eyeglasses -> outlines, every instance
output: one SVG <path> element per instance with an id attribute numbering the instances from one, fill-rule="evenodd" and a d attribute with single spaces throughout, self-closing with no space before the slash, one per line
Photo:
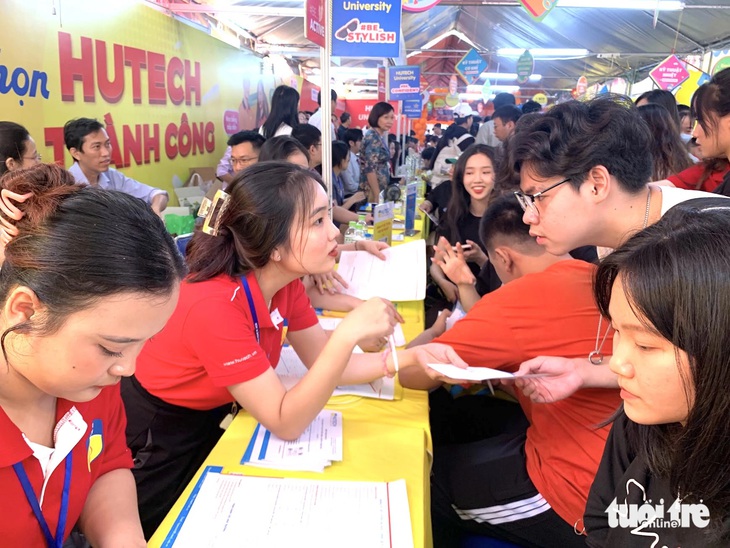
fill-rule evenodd
<path id="1" fill-rule="evenodd" d="M 525 211 L 529 210 L 539 217 L 539 210 L 537 209 L 536 202 L 547 192 L 571 180 L 570 178 L 567 178 L 541 191 L 534 194 L 527 194 L 521 191 L 515 191 L 514 193 L 522 208 Z"/>
<path id="2" fill-rule="evenodd" d="M 246 158 L 248 157 L 241 158 L 237 158 L 231 157 L 231 164 L 234 165 L 242 165 L 246 166 L 253 163 L 257 161 L 258 157 L 254 157 Z"/>
<path id="3" fill-rule="evenodd" d="M 39 162 L 41 162 L 41 158 L 42 159 L 40 154 L 36 153 L 35 155 L 31 156 L 24 156 L 21 158 L 25 159 L 32 160 Z"/>

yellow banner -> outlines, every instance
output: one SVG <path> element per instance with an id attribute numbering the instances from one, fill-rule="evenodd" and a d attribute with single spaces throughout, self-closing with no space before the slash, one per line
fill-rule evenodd
<path id="1" fill-rule="evenodd" d="M 55 161 L 67 167 L 73 162 L 63 143 L 63 124 L 76 117 L 94 117 L 106 125 L 113 147 L 113 163 L 128 176 L 169 191 L 185 182 L 192 167 L 215 167 L 225 150 L 228 136 L 242 129 L 259 127 L 268 114 L 271 94 L 278 83 L 302 87 L 295 77 L 262 76 L 262 62 L 256 55 L 244 53 L 188 25 L 133 0 L 102 1 L 78 0 L 49 1 L 3 0 L 3 30 L 0 34 L 0 118 L 23 124 L 33 136 L 44 161 Z M 198 23 L 207 24 L 202 16 Z"/>

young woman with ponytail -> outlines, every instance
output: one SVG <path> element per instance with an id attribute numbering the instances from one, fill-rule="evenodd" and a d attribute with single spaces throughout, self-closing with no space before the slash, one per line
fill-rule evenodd
<path id="1" fill-rule="evenodd" d="M 216 236 L 203 232 L 196 233 L 188 247 L 187 258 L 190 274 L 182 284 L 180 302 L 168 324 L 141 350 L 136 373 L 122 388 L 128 415 L 127 441 L 136 459 L 135 473 L 145 534 L 152 534 L 222 434 L 219 424 L 237 402 L 274 435 L 295 440 L 321 411 L 337 385 L 367 382 L 392 374 L 395 367 L 387 353 L 351 354 L 361 340 L 389 336 L 400 317 L 391 303 L 375 297 L 352 310 L 328 338 L 319 323 L 300 280 L 303 275 L 325 273 L 333 268 L 337 254 L 337 230 L 327 214 L 330 204 L 318 174 L 287 162 L 260 162 L 238 174 L 227 190 L 226 202 L 208 222 Z M 295 386 L 287 391 L 274 371 L 285 337 L 310 371 Z"/>

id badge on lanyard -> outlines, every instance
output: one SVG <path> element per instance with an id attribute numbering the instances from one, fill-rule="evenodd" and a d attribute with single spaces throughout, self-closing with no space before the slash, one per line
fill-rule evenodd
<path id="1" fill-rule="evenodd" d="M 67 521 L 69 506 L 69 498 L 72 469 L 72 451 L 65 457 L 65 464 L 64 481 L 59 514 L 55 537 L 53 536 L 42 512 L 39 501 L 35 494 L 33 487 L 21 463 L 14 464 L 13 468 L 20 482 L 27 499 L 46 539 L 47 548 L 62 548 L 64 541 L 64 533 Z"/>

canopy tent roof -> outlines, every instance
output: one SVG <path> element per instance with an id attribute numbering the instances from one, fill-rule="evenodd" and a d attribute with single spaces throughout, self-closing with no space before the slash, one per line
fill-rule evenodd
<path id="1" fill-rule="evenodd" d="M 648 70 L 673 52 L 680 54 L 698 54 L 730 46 L 730 0 L 686 0 L 683 11 L 660 11 L 655 21 L 655 12 L 623 9 L 567 8 L 555 7 L 542 22 L 535 22 L 515 0 L 445 0 L 424 13 L 403 13 L 403 30 L 409 64 L 421 64 L 422 70 L 432 87 L 446 86 L 457 62 L 474 45 L 488 63 L 490 72 L 515 72 L 516 59 L 496 55 L 499 48 L 580 48 L 588 50 L 589 56 L 572 59 L 535 59 L 535 73 L 543 74 L 541 83 L 532 85 L 548 92 L 572 89 L 581 75 L 586 75 L 590 84 L 618 77 L 636 81 L 646 77 Z M 306 68 L 319 67 L 319 50 L 303 37 L 303 0 L 207 0 L 202 4 L 193 4 L 183 0 L 154 0 L 174 12 L 190 18 L 193 11 L 198 22 L 227 21 L 242 30 L 248 46 L 254 45 L 258 53 L 280 54 Z M 346 67 L 373 67 L 383 63 L 383 59 L 341 59 L 340 65 Z M 424 51 L 423 45 L 450 31 L 456 31 Z M 359 79 L 354 70 L 352 80 Z"/>

